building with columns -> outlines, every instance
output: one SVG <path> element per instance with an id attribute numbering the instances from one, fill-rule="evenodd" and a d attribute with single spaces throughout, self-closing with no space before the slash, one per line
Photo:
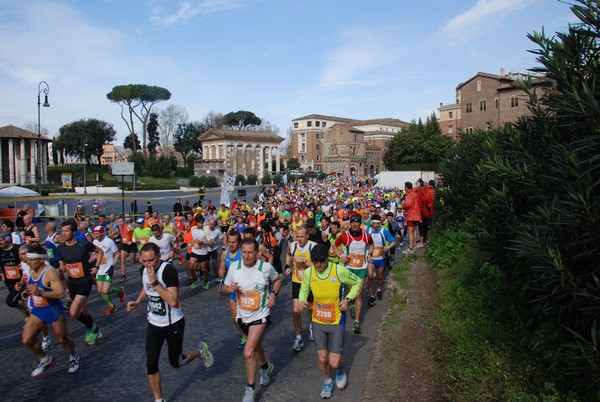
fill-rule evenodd
<path id="1" fill-rule="evenodd" d="M 38 134 L 10 125 L 0 128 L 0 183 L 23 185 L 28 184 L 37 184 L 39 174 L 38 169 Z M 47 167 L 49 162 L 48 153 L 48 145 L 53 140 L 41 135 L 40 140 L 42 155 L 42 183 L 47 183 Z"/>
<path id="2" fill-rule="evenodd" d="M 280 148 L 284 138 L 268 131 L 234 130 L 212 128 L 197 136 L 202 145 L 202 159 L 194 164 L 194 175 L 199 176 L 214 176 L 221 180 L 226 176 L 248 175 L 255 175 L 261 180 L 267 173 L 271 175 L 281 172 L 281 161 Z"/>

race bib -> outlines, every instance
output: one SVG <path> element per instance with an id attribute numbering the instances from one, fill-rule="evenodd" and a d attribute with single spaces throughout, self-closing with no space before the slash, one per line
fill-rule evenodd
<path id="1" fill-rule="evenodd" d="M 142 246 L 146 244 L 148 242 L 148 238 L 137 238 L 137 241 L 138 245 Z"/>
<path id="2" fill-rule="evenodd" d="M 49 305 L 49 304 L 46 298 L 41 296 L 31 296 L 32 298 L 33 303 L 34 307 L 45 307 Z"/>
<path id="3" fill-rule="evenodd" d="M 148 310 L 155 315 L 164 316 L 166 315 L 166 304 L 164 300 L 159 296 L 148 296 L 147 298 Z"/>
<path id="4" fill-rule="evenodd" d="M 351 252 L 349 256 L 350 257 L 350 261 L 347 265 L 354 268 L 363 268 L 364 264 L 365 258 L 364 254 Z"/>
<path id="5" fill-rule="evenodd" d="M 296 273 L 297 278 L 301 280 L 303 276 L 305 269 L 303 269 L 297 268 Z"/>
<path id="6" fill-rule="evenodd" d="M 47 254 L 49 259 L 52 260 L 55 258 L 54 251 L 52 248 L 47 248 Z"/>
<path id="7" fill-rule="evenodd" d="M 228 220 L 222 220 L 221 222 L 221 226 L 227 226 L 228 224 Z"/>
<path id="8" fill-rule="evenodd" d="M 260 291 L 252 290 L 237 290 L 237 300 L 238 305 L 241 310 L 249 311 L 253 312 L 259 310 L 260 296 Z"/>
<path id="9" fill-rule="evenodd" d="M 374 258 L 381 257 L 383 254 L 383 247 L 379 246 L 375 246 L 377 247 L 374 247 L 373 256 Z"/>
<path id="10" fill-rule="evenodd" d="M 19 267 L 20 266 L 10 266 L 6 265 L 5 267 L 6 279 L 15 280 L 20 278 Z"/>
<path id="11" fill-rule="evenodd" d="M 321 322 L 328 323 L 333 323 L 335 320 L 335 304 L 317 303 L 313 303 L 313 318 Z"/>
<path id="12" fill-rule="evenodd" d="M 76 262 L 78 263 L 65 263 L 66 268 L 67 270 L 68 276 L 75 279 L 82 278 L 85 276 L 83 266 L 81 262 Z"/>

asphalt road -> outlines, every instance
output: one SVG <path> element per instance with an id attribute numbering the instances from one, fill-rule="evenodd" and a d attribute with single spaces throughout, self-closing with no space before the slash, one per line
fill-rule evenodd
<path id="1" fill-rule="evenodd" d="M 57 360 L 57 364 L 41 377 L 34 379 L 29 375 L 37 363 L 36 359 L 21 343 L 23 320 L 21 313 L 1 303 L 0 308 L 0 369 L 5 375 L 0 376 L 0 392 L 4 401 L 151 401 L 152 397 L 145 374 L 145 356 L 144 351 L 146 320 L 144 307 L 127 314 L 123 305 L 115 314 L 105 317 L 101 314 L 107 306 L 93 289 L 88 306 L 104 336 L 92 347 L 84 343 L 84 327 L 78 322 L 68 318 L 69 333 L 82 357 L 80 371 L 72 376 L 67 373 L 68 356 L 59 344 L 51 352 Z M 215 357 L 215 365 L 208 370 L 198 360 L 177 370 L 169 366 L 165 346 L 160 360 L 164 397 L 170 401 L 233 401 L 242 399 L 246 379 L 242 352 L 237 347 L 240 337 L 232 324 L 228 308 L 228 298 L 219 295 L 217 283 L 211 282 L 210 290 L 190 289 L 184 269 L 176 263 L 181 282 L 181 297 L 186 319 L 184 350 L 194 349 L 199 341 L 206 341 Z M 276 364 L 271 384 L 258 388 L 257 401 L 318 401 L 322 383 L 313 344 L 307 341 L 303 351 L 294 355 L 291 351 L 294 338 L 290 282 L 287 278 L 272 313 L 272 324 L 267 330 L 263 343 L 268 359 Z M 384 290 L 384 298 L 374 307 L 367 307 L 368 293 L 363 293 L 365 314 L 362 334 L 356 335 L 351 332 L 351 320 L 348 321 L 344 356 L 349 377 L 348 388 L 334 391 L 333 400 L 360 401 L 364 382 L 368 369 L 376 328 L 387 307 L 390 294 Z M 128 300 L 137 297 L 141 284 L 137 266 L 128 265 L 129 280 L 125 285 Z M 305 338 L 307 334 L 308 317 L 303 315 Z M 4 298 L 8 291 L 1 283 L 0 292 Z M 376 367 L 381 373 L 385 376 L 385 367 Z M 121 274 L 116 273 L 116 284 Z"/>

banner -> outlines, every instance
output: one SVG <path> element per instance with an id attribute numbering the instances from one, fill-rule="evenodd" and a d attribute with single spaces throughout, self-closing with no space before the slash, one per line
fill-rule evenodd
<path id="1" fill-rule="evenodd" d="M 62 173 L 61 175 L 61 179 L 62 187 L 65 188 L 72 188 L 72 173 Z"/>

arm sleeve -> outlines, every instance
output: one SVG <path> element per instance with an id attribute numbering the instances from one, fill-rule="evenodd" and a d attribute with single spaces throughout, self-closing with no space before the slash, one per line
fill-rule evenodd
<path id="1" fill-rule="evenodd" d="M 306 269 L 302 277 L 301 287 L 299 293 L 299 301 L 307 301 L 308 296 L 310 292 L 310 278 L 312 274 L 313 267 L 311 266 Z"/>
<path id="2" fill-rule="evenodd" d="M 359 286 L 356 286 L 360 283 L 360 279 L 354 273 L 350 272 L 347 268 L 342 265 L 338 264 L 337 267 L 337 273 L 340 280 L 344 284 L 352 286 L 351 291 L 345 296 L 353 300 L 358 296 Z"/>

